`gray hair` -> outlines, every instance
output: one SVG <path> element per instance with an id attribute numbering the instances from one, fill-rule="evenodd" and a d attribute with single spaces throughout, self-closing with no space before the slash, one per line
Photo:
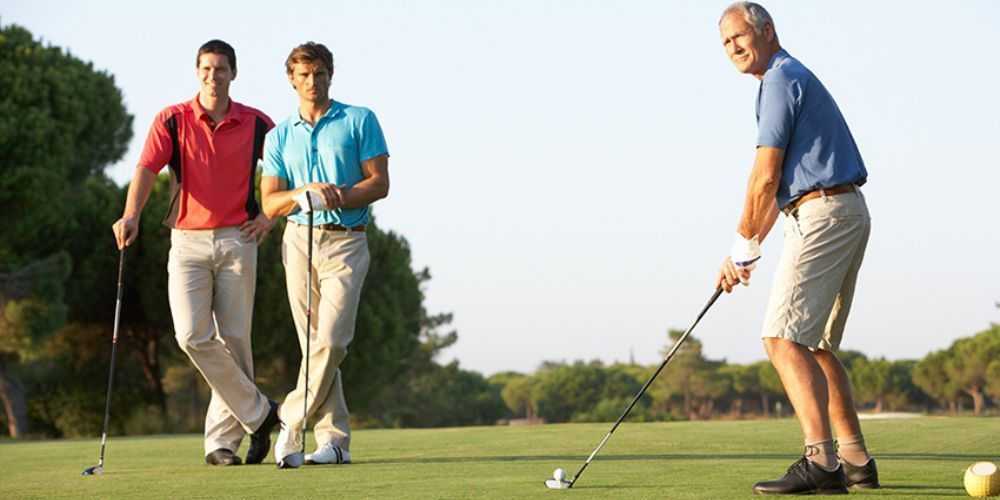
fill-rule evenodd
<path id="1" fill-rule="evenodd" d="M 765 8 L 759 4 L 747 1 L 736 2 L 728 6 L 723 12 L 719 21 L 720 26 L 725 17 L 731 13 L 738 13 L 742 14 L 747 22 L 752 25 L 756 33 L 761 35 L 764 34 L 764 27 L 769 22 L 774 28 L 774 22 L 771 16 Z M 775 42 L 779 42 L 776 29 L 774 29 Z"/>

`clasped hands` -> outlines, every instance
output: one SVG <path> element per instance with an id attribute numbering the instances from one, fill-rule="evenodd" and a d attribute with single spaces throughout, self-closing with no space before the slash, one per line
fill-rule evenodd
<path id="1" fill-rule="evenodd" d="M 304 186 L 304 191 L 292 198 L 298 205 L 301 213 L 308 213 L 311 211 L 319 211 L 332 210 L 343 206 L 346 192 L 346 185 L 337 185 L 330 183 L 311 183 Z"/>

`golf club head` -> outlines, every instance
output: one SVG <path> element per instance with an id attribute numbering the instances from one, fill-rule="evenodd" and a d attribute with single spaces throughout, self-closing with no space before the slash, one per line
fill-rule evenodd
<path id="1" fill-rule="evenodd" d="M 101 475 L 103 472 L 103 467 L 99 466 L 93 466 L 89 467 L 82 471 L 81 475 L 85 476 L 94 475 Z"/>
<path id="2" fill-rule="evenodd" d="M 304 462 L 304 454 L 300 452 L 294 452 L 290 454 L 277 461 L 276 465 L 280 469 L 291 469 L 300 467 Z"/>
<path id="3" fill-rule="evenodd" d="M 572 482 L 565 480 L 559 480 L 555 478 L 550 478 L 545 481 L 545 485 L 550 489 L 568 489 L 572 487 Z"/>

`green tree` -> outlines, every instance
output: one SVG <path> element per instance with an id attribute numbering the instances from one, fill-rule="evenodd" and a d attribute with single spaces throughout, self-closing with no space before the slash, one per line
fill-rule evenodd
<path id="1" fill-rule="evenodd" d="M 860 404 L 873 404 L 875 413 L 882 412 L 887 405 L 891 410 L 906 403 L 915 388 L 912 383 L 912 373 L 915 362 L 907 361 L 900 361 L 894 362 L 881 358 L 870 360 L 861 358 L 854 363 L 849 373 L 849 377 L 856 402 Z"/>
<path id="2" fill-rule="evenodd" d="M 25 29 L 12 25 L 0 27 L 0 164 L 3 170 L 0 176 L 0 203 L 6 209 L 0 224 L 0 273 L 9 287 L 0 288 L 6 323 L 0 333 L 0 397 L 4 400 L 9 430 L 16 438 L 27 431 L 24 386 L 17 377 L 20 364 L 36 354 L 26 350 L 37 350 L 65 317 L 67 291 L 60 290 L 70 269 L 66 259 L 77 260 L 77 255 L 66 255 L 64 247 L 76 231 L 70 220 L 75 199 L 88 179 L 102 179 L 104 168 L 121 157 L 131 136 L 131 120 L 112 77 L 57 47 L 45 47 Z M 33 273 L 61 278 L 23 280 Z M 18 283 L 30 283 L 32 289 L 18 288 Z"/>
<path id="3" fill-rule="evenodd" d="M 521 375 L 508 378 L 504 381 L 500 394 L 508 409 L 516 416 L 531 420 L 539 418 L 538 414 L 537 391 L 534 377 L 530 376 Z"/>
<path id="4" fill-rule="evenodd" d="M 676 397 L 682 398 L 682 414 L 688 419 L 709 418 L 713 411 L 716 399 L 726 394 L 729 389 L 727 377 L 717 371 L 724 363 L 706 359 L 702 352 L 703 346 L 701 341 L 690 335 L 676 353 L 666 369 L 666 373 L 655 381 L 651 388 L 657 411 L 669 412 L 672 400 Z M 675 341 L 685 332 L 671 329 L 668 333 L 669 338 Z"/>
<path id="5" fill-rule="evenodd" d="M 567 422 L 573 420 L 591 421 L 597 419 L 608 419 L 607 411 L 602 415 L 595 415 L 593 411 L 601 401 L 612 400 L 606 406 L 621 405 L 619 412 L 623 409 L 622 397 L 628 402 L 641 386 L 632 376 L 625 371 L 605 368 L 601 362 L 596 360 L 589 362 L 578 361 L 572 364 L 554 363 L 544 363 L 542 368 L 534 376 L 534 395 L 537 406 L 538 415 L 548 422 Z M 642 413 L 642 408 L 649 406 L 649 398 L 647 394 L 638 404 L 637 413 Z"/>
<path id="6" fill-rule="evenodd" d="M 982 413 L 986 403 L 984 389 L 988 382 L 987 374 L 990 364 L 1000 357 L 1000 325 L 996 325 L 970 338 L 965 338 L 955 341 L 949 349 L 951 355 L 945 360 L 944 369 L 948 377 L 965 393 L 972 398 L 975 415 Z"/>
<path id="7" fill-rule="evenodd" d="M 952 413 L 957 411 L 958 400 L 962 395 L 961 387 L 945 373 L 945 366 L 948 360 L 953 354 L 949 351 L 941 350 L 930 353 L 921 360 L 917 362 L 913 369 L 913 382 L 925 393 L 950 409 Z"/>

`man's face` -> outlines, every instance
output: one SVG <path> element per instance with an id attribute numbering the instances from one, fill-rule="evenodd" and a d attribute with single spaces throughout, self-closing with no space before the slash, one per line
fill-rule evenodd
<path id="1" fill-rule="evenodd" d="M 772 24 L 765 24 L 764 33 L 758 34 L 741 13 L 734 12 L 727 15 L 720 24 L 720 35 L 728 56 L 740 72 L 760 77 L 764 74 L 772 56 L 772 41 L 775 37 Z"/>
<path id="2" fill-rule="evenodd" d="M 227 56 L 213 53 L 205 53 L 199 56 L 197 74 L 200 85 L 202 95 L 220 98 L 227 98 L 229 94 L 229 89 L 230 83 L 236 78 L 236 71 L 230 67 L 230 63 Z"/>
<path id="3" fill-rule="evenodd" d="M 315 65 L 307 63 L 296 63 L 293 67 L 292 73 L 288 76 L 301 101 L 319 102 L 328 98 L 331 76 L 332 76 L 324 64 Z"/>

